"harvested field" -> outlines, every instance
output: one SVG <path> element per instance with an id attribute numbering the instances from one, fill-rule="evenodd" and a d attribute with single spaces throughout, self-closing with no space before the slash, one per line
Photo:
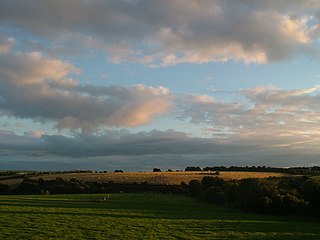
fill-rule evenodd
<path id="1" fill-rule="evenodd" d="M 219 176 L 212 172 L 192 172 L 189 171 L 185 172 L 134 172 L 112 173 L 76 173 L 54 174 L 41 175 L 33 178 L 36 179 L 41 177 L 45 180 L 51 180 L 60 177 L 67 180 L 74 178 L 78 180 L 88 181 L 107 182 L 111 181 L 117 183 L 138 183 L 146 182 L 150 184 L 159 184 L 178 185 L 182 182 L 189 183 L 192 179 L 201 180 L 205 176 L 215 176 L 223 178 L 227 180 L 235 179 L 254 178 L 263 178 L 274 177 L 291 176 L 291 175 L 279 173 L 259 172 L 220 172 Z M 23 180 L 21 179 L 9 179 L 0 181 L 0 183 L 11 185 L 15 185 L 20 183 Z"/>

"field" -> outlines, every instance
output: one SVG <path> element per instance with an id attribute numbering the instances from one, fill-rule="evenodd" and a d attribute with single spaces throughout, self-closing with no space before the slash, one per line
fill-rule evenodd
<path id="1" fill-rule="evenodd" d="M 75 178 L 79 180 L 90 181 L 107 182 L 112 181 L 118 183 L 135 183 L 147 182 L 151 184 L 160 184 L 179 185 L 183 182 L 188 183 L 194 179 L 201 180 L 205 176 L 218 176 L 212 172 L 192 172 L 186 171 L 188 172 L 134 172 L 112 173 L 75 173 L 53 174 L 45 175 L 34 177 L 36 179 L 40 177 L 46 180 L 57 179 L 55 178 L 60 177 L 68 180 L 72 178 Z M 256 178 L 279 177 L 288 175 L 280 173 L 258 172 L 220 172 L 219 177 L 226 179 L 226 180 L 231 179 Z M 17 185 L 23 180 L 21 179 L 14 179 L 0 180 L 0 183 L 11 185 Z"/>
<path id="2" fill-rule="evenodd" d="M 0 196 L 0 239 L 115 239 L 252 239 L 316 239 L 320 239 L 320 222 L 282 217 L 243 213 L 232 209 L 227 209 L 204 203 L 192 198 L 174 195 L 150 194 L 92 194 L 88 195 L 4 196 Z"/>

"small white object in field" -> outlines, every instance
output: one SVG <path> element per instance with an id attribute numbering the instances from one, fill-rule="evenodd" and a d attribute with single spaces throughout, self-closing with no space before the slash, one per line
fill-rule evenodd
<path id="1" fill-rule="evenodd" d="M 106 196 L 108 197 L 104 197 L 103 200 L 103 201 L 107 201 L 109 199 L 109 195 Z"/>

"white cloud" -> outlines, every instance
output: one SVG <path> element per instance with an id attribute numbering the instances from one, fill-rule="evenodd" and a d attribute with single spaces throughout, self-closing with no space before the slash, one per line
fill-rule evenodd
<path id="1" fill-rule="evenodd" d="M 111 86 L 80 85 L 77 81 L 68 77 L 72 73 L 77 73 L 81 71 L 71 64 L 62 60 L 49 58 L 44 56 L 39 53 L 22 53 L 8 52 L 10 53 L 0 54 L 0 110 L 2 114 L 12 116 L 19 118 L 29 118 L 40 122 L 51 121 L 56 122 L 59 129 L 70 128 L 79 128 L 90 131 L 105 126 L 136 126 L 145 124 L 151 121 L 152 117 L 165 112 L 170 108 L 172 99 L 168 89 L 163 87 L 150 87 L 140 84 L 131 87 Z"/>
<path id="2" fill-rule="evenodd" d="M 11 52 L 0 55 L 0 61 L 1 63 L 0 68 L 1 76 L 4 82 L 10 83 L 18 86 L 22 86 L 52 82 L 63 85 L 76 85 L 76 82 L 71 79 L 67 79 L 66 76 L 71 73 L 79 73 L 79 69 L 75 68 L 72 64 L 56 59 L 47 58 L 38 52 L 24 53 L 20 53 Z"/>
<path id="3" fill-rule="evenodd" d="M 289 39 L 291 38 L 303 44 L 308 44 L 310 41 L 307 24 L 308 23 L 308 19 L 304 18 L 300 19 L 294 19 L 289 16 L 284 16 L 281 25 L 281 29 L 284 35 L 287 35 Z"/>
<path id="4" fill-rule="evenodd" d="M 225 141 L 255 143 L 267 146 L 285 146 L 295 148 L 299 148 L 312 149 L 313 152 L 320 147 L 320 133 L 318 125 L 320 118 L 320 104 L 319 85 L 308 89 L 296 90 L 283 90 L 272 87 L 261 87 L 244 90 L 240 92 L 244 100 L 241 102 L 223 102 L 208 96 L 197 96 L 191 95 L 181 96 L 177 101 L 179 115 L 179 119 L 183 119 L 197 124 L 201 124 L 205 123 L 209 127 L 205 129 L 206 133 L 211 132 L 213 137 L 224 137 Z"/>
<path id="5" fill-rule="evenodd" d="M 157 65 L 164 66 L 181 63 L 202 63 L 233 60 L 248 63 L 263 63 L 287 59 L 298 54 L 312 54 L 317 53 L 314 43 L 317 39 L 320 17 L 319 19 L 320 5 L 314 0 L 288 1 L 265 1 L 201 0 L 191 0 L 187 3 L 183 0 L 172 0 L 153 1 L 145 0 L 123 1 L 102 1 L 98 0 L 90 1 L 47 1 L 33 0 L 28 2 L 12 0 L 0 3 L 0 23 L 7 24 L 51 41 L 64 41 L 72 46 L 78 43 L 87 48 L 106 51 L 113 62 L 118 63 L 124 61 L 138 62 L 153 66 Z"/>

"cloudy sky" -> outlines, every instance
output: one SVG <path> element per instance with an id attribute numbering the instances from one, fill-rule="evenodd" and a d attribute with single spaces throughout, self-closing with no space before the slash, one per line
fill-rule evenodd
<path id="1" fill-rule="evenodd" d="M 320 164 L 320 1 L 314 0 L 229 0 L 65 0 L 5 0 L 0 2 L 0 169 L 70 170 L 75 169 L 112 170 L 120 168 L 126 170 L 150 170 L 154 167 L 181 169 L 188 165 L 201 166 L 217 166 L 224 165 L 311 166 Z"/>

